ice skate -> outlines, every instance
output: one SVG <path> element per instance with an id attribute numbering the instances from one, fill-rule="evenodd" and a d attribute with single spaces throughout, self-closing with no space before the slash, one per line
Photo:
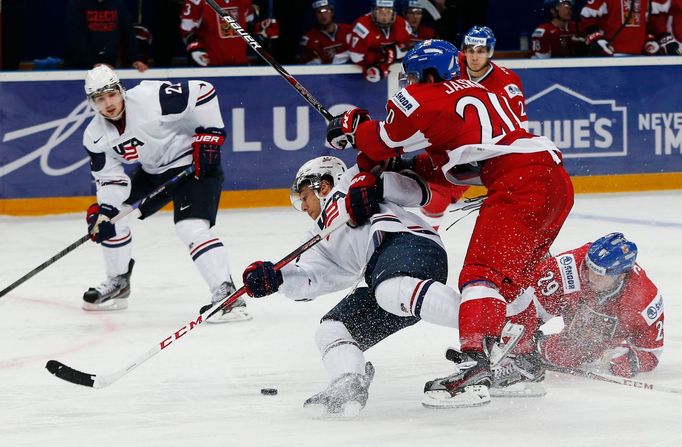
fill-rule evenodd
<path id="1" fill-rule="evenodd" d="M 349 418 L 356 417 L 364 407 L 368 399 L 368 390 L 374 375 L 374 367 L 369 361 L 365 365 L 365 374 L 351 373 L 346 373 L 339 377 L 330 384 L 328 388 L 307 399 L 303 404 L 304 408 L 314 411 L 319 417 L 332 418 Z"/>
<path id="2" fill-rule="evenodd" d="M 532 353 L 523 355 L 510 355 L 506 357 L 497 365 L 492 367 L 493 379 L 490 391 L 490 395 L 494 397 L 540 397 L 546 395 L 546 390 L 541 382 L 544 380 L 545 368 L 541 361 L 537 353 Z"/>
<path id="3" fill-rule="evenodd" d="M 429 381 L 425 384 L 422 405 L 428 408 L 455 408 L 479 406 L 490 403 L 490 395 L 489 391 L 492 381 L 492 374 L 490 368 L 490 361 L 485 353 L 473 352 L 460 352 L 450 349 L 446 354 L 447 358 L 455 363 L 455 372 L 449 376 Z"/>
<path id="4" fill-rule="evenodd" d="M 112 278 L 108 278 L 98 286 L 94 288 L 89 288 L 84 294 L 82 308 L 88 311 L 95 311 L 118 310 L 125 309 L 129 306 L 127 300 L 130 294 L 130 278 L 135 261 L 131 259 L 129 264 L 127 273 Z"/>
<path id="5" fill-rule="evenodd" d="M 247 321 L 253 318 L 248 312 L 245 301 L 241 296 L 233 304 L 222 309 L 210 318 L 206 322 L 216 324 Z M 223 300 L 236 292 L 236 288 L 231 280 L 223 282 L 214 294 L 212 298 L 212 303 L 201 308 L 200 313 L 203 313 L 217 303 Z"/>

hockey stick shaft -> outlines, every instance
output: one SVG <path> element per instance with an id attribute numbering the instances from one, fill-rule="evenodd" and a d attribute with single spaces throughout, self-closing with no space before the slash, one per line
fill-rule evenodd
<path id="1" fill-rule="evenodd" d="M 194 172 L 194 166 L 192 165 L 164 183 L 151 193 L 143 198 L 124 208 L 112 219 L 112 223 L 115 223 L 138 209 L 142 205 L 150 200 L 167 191 L 171 186 L 176 184 L 190 175 Z M 0 292 L 0 298 L 8 293 L 57 261 L 90 239 L 91 234 L 86 234 L 35 268 L 1 291 Z"/>
<path id="2" fill-rule="evenodd" d="M 113 383 L 162 351 L 171 346 L 175 346 L 180 339 L 188 334 L 199 325 L 210 318 L 223 308 L 228 306 L 235 302 L 238 298 L 246 293 L 246 288 L 243 286 L 235 292 L 199 315 L 160 341 L 125 367 L 113 373 L 106 375 L 98 375 L 85 373 L 74 369 L 55 360 L 48 360 L 46 367 L 50 373 L 63 380 L 76 384 L 94 388 L 103 388 Z M 324 239 L 336 230 L 346 224 L 348 218 L 338 220 L 298 247 L 275 264 L 275 269 L 279 270 Z"/>
<path id="3" fill-rule="evenodd" d="M 251 48 L 255 52 L 289 82 L 292 87 L 315 109 L 329 122 L 333 117 L 329 111 L 317 101 L 317 99 L 304 87 L 285 69 L 278 63 L 274 59 L 249 33 L 245 31 L 239 23 L 228 13 L 223 12 L 218 4 L 213 0 L 206 0 L 207 3 L 238 35 L 242 37 Z"/>
<path id="4" fill-rule="evenodd" d="M 577 369 L 556 367 L 547 367 L 548 370 L 573 376 L 587 378 L 599 381 L 621 385 L 640 389 L 654 391 L 677 394 L 682 394 L 682 389 L 660 385 L 623 377 L 604 374 Z"/>

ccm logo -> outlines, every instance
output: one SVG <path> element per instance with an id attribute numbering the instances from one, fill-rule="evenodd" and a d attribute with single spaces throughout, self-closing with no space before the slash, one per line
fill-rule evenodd
<path id="1" fill-rule="evenodd" d="M 209 135 L 203 134 L 201 135 L 196 135 L 193 140 L 194 142 L 215 143 L 221 144 L 220 143 L 222 137 L 214 135 Z"/>
<path id="2" fill-rule="evenodd" d="M 199 315 L 196 321 L 190 321 L 188 325 L 183 326 L 183 327 L 176 331 L 161 342 L 160 345 L 161 350 L 167 347 L 175 340 L 177 340 L 203 322 L 203 316 Z"/>

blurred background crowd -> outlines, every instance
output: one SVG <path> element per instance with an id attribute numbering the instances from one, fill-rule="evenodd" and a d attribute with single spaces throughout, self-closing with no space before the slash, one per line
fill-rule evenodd
<path id="1" fill-rule="evenodd" d="M 389 65 L 397 61 L 418 41 L 435 37 L 448 40 L 459 47 L 467 30 L 476 25 L 490 27 L 496 39 L 496 58 L 529 58 L 679 54 L 682 37 L 682 0 L 348 0 L 216 0 L 223 12 L 232 16 L 282 64 L 313 64 L 354 63 L 362 66 L 366 79 L 375 81 L 383 77 Z M 143 71 L 150 67 L 221 66 L 257 65 L 261 63 L 237 34 L 202 0 L 0 0 L 1 22 L 1 40 L 0 69 L 5 70 L 32 69 L 84 69 L 100 63 Z"/>

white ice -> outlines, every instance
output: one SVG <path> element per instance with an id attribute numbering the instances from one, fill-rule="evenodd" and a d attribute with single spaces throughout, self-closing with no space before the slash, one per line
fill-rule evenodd
<path id="1" fill-rule="evenodd" d="M 171 214 L 163 213 L 133 224 L 135 265 L 129 309 L 117 312 L 92 314 L 79 309 L 83 291 L 104 279 L 99 249 L 89 242 L 0 299 L 0 446 L 267 446 L 472 446 L 682 446 L 681 396 L 549 373 L 545 398 L 499 399 L 482 408 L 433 411 L 420 406 L 423 382 L 449 372 L 444 348 L 457 342 L 457 332 L 421 323 L 390 338 L 365 353 L 377 371 L 366 408 L 357 419 L 344 421 L 313 420 L 302 410 L 302 401 L 326 385 L 326 377 L 312 336 L 321 316 L 344 295 L 340 293 L 300 304 L 279 295 L 248 302 L 253 321 L 229 325 L 202 325 L 107 389 L 93 389 L 70 384 L 51 376 L 43 367 L 52 358 L 89 373 L 108 374 L 124 366 L 195 317 L 200 306 L 208 302 L 209 293 L 174 232 Z M 572 213 L 554 246 L 554 252 L 574 247 L 612 231 L 621 231 L 639 245 L 639 262 L 664 294 L 666 315 L 665 350 L 660 367 L 639 379 L 682 389 L 682 306 L 678 286 L 682 245 L 682 191 L 631 194 L 578 196 Z M 290 208 L 221 211 L 215 231 L 229 247 L 235 281 L 249 262 L 259 259 L 279 259 L 297 246 L 309 219 Z M 80 237 L 85 229 L 81 214 L 32 218 L 0 217 L 1 249 L 0 289 L 5 287 Z M 451 256 L 451 281 L 456 278 L 475 217 L 471 215 L 443 234 Z M 278 388 L 278 396 L 261 396 L 260 388 Z"/>

